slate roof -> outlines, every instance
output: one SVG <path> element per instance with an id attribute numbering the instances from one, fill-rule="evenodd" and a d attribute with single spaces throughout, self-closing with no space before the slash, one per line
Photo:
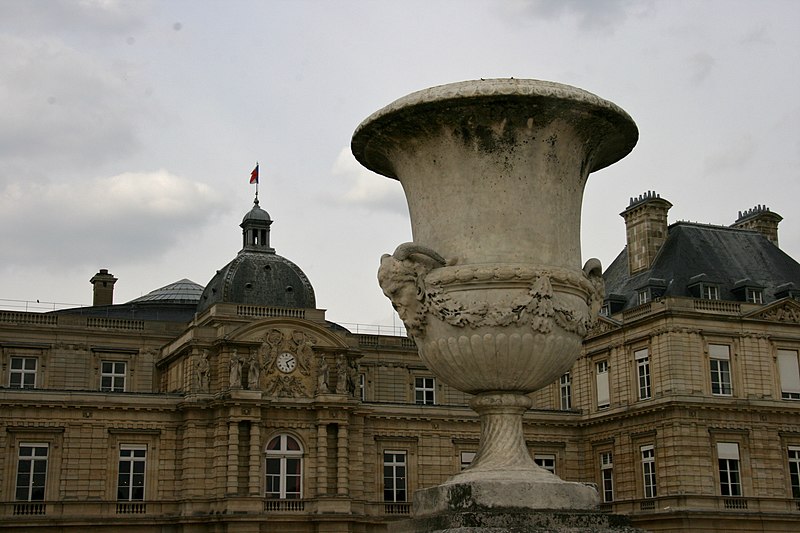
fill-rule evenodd
<path id="1" fill-rule="evenodd" d="M 185 278 L 150 292 L 142 296 L 132 300 L 127 303 L 156 302 L 189 303 L 197 304 L 200 300 L 201 295 L 204 289 L 203 286 Z"/>
<path id="2" fill-rule="evenodd" d="M 638 291 L 647 286 L 650 280 L 664 280 L 663 296 L 692 297 L 688 287 L 694 282 L 690 279 L 704 273 L 705 281 L 718 286 L 720 300 L 741 300 L 732 290 L 739 281 L 749 279 L 748 285 L 763 287 L 763 304 L 776 301 L 776 289 L 792 282 L 795 288 L 800 289 L 800 264 L 757 231 L 685 222 L 678 222 L 669 226 L 667 239 L 657 254 L 650 269 L 630 276 L 628 272 L 627 248 L 621 252 L 604 273 L 606 288 L 606 298 L 616 295 L 625 299 L 623 310 L 638 305 Z"/>

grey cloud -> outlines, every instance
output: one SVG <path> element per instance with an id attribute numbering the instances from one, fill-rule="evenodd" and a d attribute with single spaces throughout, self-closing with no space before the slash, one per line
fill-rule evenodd
<path id="1" fill-rule="evenodd" d="M 652 10 L 652 3 L 630 0 L 563 0 L 559 1 L 545 0 L 519 0 L 515 5 L 519 11 L 527 15 L 548 20 L 554 20 L 566 17 L 576 17 L 579 27 L 588 30 L 613 30 L 615 26 L 624 23 L 629 15 L 642 16 Z"/>
<path id="2" fill-rule="evenodd" d="M 28 0 L 3 0 L 0 4 L 0 32 L 13 28 L 13 33 L 22 34 L 62 33 L 67 32 L 84 37 L 102 34 L 115 34 L 132 31 L 144 25 L 146 18 L 152 12 L 153 3 L 149 0 L 48 0 L 43 7 L 44 2 Z"/>

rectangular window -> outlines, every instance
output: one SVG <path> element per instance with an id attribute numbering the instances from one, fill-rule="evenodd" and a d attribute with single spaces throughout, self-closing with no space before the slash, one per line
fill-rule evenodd
<path id="1" fill-rule="evenodd" d="M 634 356 L 637 363 L 638 389 L 639 399 L 643 400 L 651 398 L 651 383 L 649 359 L 649 352 L 647 348 L 634 351 Z"/>
<path id="2" fill-rule="evenodd" d="M 730 347 L 726 345 L 709 344 L 711 382 L 711 390 L 713 395 L 723 395 L 728 396 L 732 395 L 731 369 L 730 366 Z"/>
<path id="3" fill-rule="evenodd" d="M 37 365 L 38 361 L 36 357 L 10 357 L 9 386 L 12 388 L 36 388 L 36 383 Z"/>
<path id="4" fill-rule="evenodd" d="M 789 446 L 788 451 L 789 471 L 792 497 L 800 500 L 800 446 Z"/>
<path id="5" fill-rule="evenodd" d="M 392 451 L 386 450 L 383 454 L 384 502 L 406 502 L 406 451 Z"/>
<path id="6" fill-rule="evenodd" d="M 462 471 L 469 467 L 476 455 L 476 452 L 462 451 L 460 454 L 460 468 Z"/>
<path id="7" fill-rule="evenodd" d="M 126 363 L 115 361 L 101 361 L 101 385 L 100 390 L 106 392 L 124 392 L 126 380 Z"/>
<path id="8" fill-rule="evenodd" d="M 556 459 L 555 455 L 549 454 L 534 454 L 534 461 L 537 465 L 546 470 L 554 474 L 555 474 L 555 469 Z"/>
<path id="9" fill-rule="evenodd" d="M 798 352 L 795 350 L 787 350 L 779 349 L 777 352 L 777 359 L 782 399 L 800 400 L 800 366 L 798 363 Z"/>
<path id="10" fill-rule="evenodd" d="M 435 378 L 429 377 L 417 377 L 415 380 L 415 403 L 422 405 L 433 405 L 435 402 Z"/>
<path id="11" fill-rule="evenodd" d="M 717 444 L 721 496 L 742 496 L 742 491 L 739 467 L 739 451 L 737 443 L 731 443 L 721 442 Z"/>
<path id="12" fill-rule="evenodd" d="M 359 374 L 359 397 L 362 402 L 366 402 L 366 378 L 365 374 Z"/>
<path id="13" fill-rule="evenodd" d="M 560 410 L 568 410 L 572 408 L 571 395 L 571 376 L 569 372 L 562 375 L 560 379 Z"/>
<path id="14" fill-rule="evenodd" d="M 745 293 L 746 291 L 746 301 L 751 303 L 762 304 L 763 302 L 763 291 L 759 289 L 746 288 Z"/>
<path id="15" fill-rule="evenodd" d="M 638 304 L 641 305 L 646 303 L 650 301 L 650 294 L 648 289 L 646 289 L 638 291 L 637 296 L 638 294 Z"/>
<path id="16" fill-rule="evenodd" d="M 120 445 L 117 491 L 117 501 L 143 501 L 145 496 L 145 472 L 147 448 L 146 445 Z"/>
<path id="17" fill-rule="evenodd" d="M 654 446 L 649 445 L 640 447 L 642 465 L 644 496 L 646 498 L 654 498 L 657 496 Z"/>
<path id="18" fill-rule="evenodd" d="M 610 404 L 609 387 L 609 367 L 607 361 L 601 361 L 596 364 L 596 382 L 597 404 L 598 409 L 608 408 Z"/>
<path id="19" fill-rule="evenodd" d="M 719 290 L 717 286 L 709 285 L 702 285 L 702 298 L 709 300 L 719 300 Z"/>
<path id="20" fill-rule="evenodd" d="M 602 491 L 603 502 L 606 503 L 612 502 L 614 498 L 613 471 L 613 457 L 611 452 L 600 453 L 601 489 Z"/>
<path id="21" fill-rule="evenodd" d="M 45 443 L 20 443 L 19 447 L 15 499 L 19 501 L 43 501 L 45 497 L 45 492 L 49 446 Z"/>

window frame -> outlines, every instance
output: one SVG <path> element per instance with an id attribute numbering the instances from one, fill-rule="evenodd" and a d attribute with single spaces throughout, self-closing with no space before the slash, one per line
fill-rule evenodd
<path id="1" fill-rule="evenodd" d="M 710 391 L 713 396 L 730 397 L 734 396 L 733 385 L 733 374 L 731 360 L 731 346 L 727 344 L 708 343 Z M 725 347 L 725 353 L 715 349 L 717 347 Z M 727 375 L 727 382 L 724 380 Z"/>
<path id="2" fill-rule="evenodd" d="M 417 405 L 436 405 L 436 378 L 431 376 L 414 376 L 414 403 Z"/>
<path id="3" fill-rule="evenodd" d="M 126 392 L 128 383 L 127 375 L 128 373 L 128 365 L 126 361 L 112 360 L 101 360 L 100 365 L 100 392 Z M 117 386 L 116 381 L 119 379 L 123 380 L 121 388 Z M 111 365 L 111 370 L 106 372 L 105 368 L 106 365 Z M 106 386 L 104 383 L 106 379 L 110 379 L 110 385 Z M 118 365 L 122 365 L 122 373 L 118 372 Z"/>
<path id="4" fill-rule="evenodd" d="M 383 503 L 404 503 L 408 502 L 408 457 L 409 455 L 407 450 L 391 449 L 384 449 L 382 452 L 382 481 Z M 391 487 L 388 486 L 387 479 L 392 479 Z M 398 469 L 402 469 L 402 474 L 398 476 Z M 402 457 L 402 461 L 398 461 L 398 457 Z M 391 455 L 391 460 L 387 457 Z M 401 489 L 398 485 L 402 485 Z M 401 500 L 398 496 L 402 496 Z"/>
<path id="5" fill-rule="evenodd" d="M 800 500 L 800 446 L 789 445 L 787 448 L 788 468 L 789 478 L 789 485 L 790 493 L 792 498 Z"/>
<path id="6" fill-rule="evenodd" d="M 720 495 L 726 497 L 739 497 L 743 495 L 740 463 L 741 463 L 740 457 L 739 444 L 735 442 L 716 442 L 718 466 L 719 485 Z"/>
<path id="7" fill-rule="evenodd" d="M 13 389 L 37 389 L 39 365 L 39 358 L 34 356 L 20 355 L 13 355 L 9 357 L 8 386 Z M 20 368 L 14 368 L 14 361 L 20 361 L 21 365 Z M 32 383 L 26 385 L 26 378 L 32 375 Z M 28 362 L 33 361 L 33 369 L 26 368 Z M 14 377 L 19 375 L 19 384 L 14 384 Z"/>
<path id="8" fill-rule="evenodd" d="M 264 449 L 264 498 L 272 500 L 298 500 L 303 499 L 304 481 L 304 448 L 301 441 L 296 436 L 286 433 L 280 433 L 270 438 Z M 289 480 L 296 481 L 296 490 L 289 490 Z M 278 448 L 270 448 L 271 444 L 278 438 Z M 290 440 L 296 444 L 297 449 L 290 449 Z M 271 490 L 273 483 L 277 479 L 277 490 Z M 277 472 L 273 471 L 276 463 L 278 467 Z M 290 467 L 297 471 L 289 473 Z"/>
<path id="9" fill-rule="evenodd" d="M 557 461 L 556 454 L 544 453 L 534 453 L 534 462 L 541 468 L 555 475 L 556 475 L 556 465 Z"/>
<path id="10" fill-rule="evenodd" d="M 147 493 L 146 489 L 147 477 L 147 462 L 148 448 L 147 444 L 129 443 L 119 444 L 116 492 L 116 501 L 123 502 L 142 502 L 146 500 Z M 123 484 L 123 474 L 127 477 L 127 484 Z M 127 489 L 127 498 L 121 494 Z M 123 472 L 123 465 L 125 465 L 127 472 Z"/>
<path id="11" fill-rule="evenodd" d="M 614 501 L 613 459 L 613 452 L 609 451 L 599 452 L 600 474 L 600 491 L 603 499 L 603 503 L 610 503 Z"/>
<path id="12" fill-rule="evenodd" d="M 595 363 L 596 406 L 598 410 L 604 410 L 610 408 L 610 366 L 607 359 L 604 359 Z"/>
<path id="13" fill-rule="evenodd" d="M 14 479 L 14 501 L 21 502 L 38 502 L 46 500 L 48 471 L 50 467 L 50 442 L 34 442 L 22 441 L 17 444 L 16 475 Z M 34 450 L 41 450 L 42 448 L 45 452 L 44 456 L 36 454 Z M 37 465 L 44 465 L 43 472 L 36 472 Z M 27 494 L 24 498 L 20 496 L 20 489 L 26 490 Z M 23 448 L 31 448 L 31 452 L 23 455 Z M 23 485 L 20 481 L 27 475 L 27 480 Z M 23 472 L 23 466 L 27 462 L 27 472 Z M 37 483 L 37 474 L 39 474 L 41 482 Z"/>
<path id="14" fill-rule="evenodd" d="M 642 445 L 640 448 L 640 454 L 642 470 L 642 485 L 644 498 L 649 499 L 657 497 L 657 474 L 655 454 L 655 449 L 654 445 Z"/>
<path id="15" fill-rule="evenodd" d="M 634 359 L 637 369 L 636 373 L 637 385 L 637 397 L 639 401 L 652 399 L 652 385 L 649 349 L 645 347 L 634 351 Z"/>
<path id="16" fill-rule="evenodd" d="M 572 410 L 572 380 L 570 372 L 565 372 L 559 379 L 559 402 L 560 410 Z"/>
<path id="17" fill-rule="evenodd" d="M 800 400 L 800 354 L 797 349 L 787 348 L 777 348 L 775 357 L 781 397 L 782 400 Z"/>

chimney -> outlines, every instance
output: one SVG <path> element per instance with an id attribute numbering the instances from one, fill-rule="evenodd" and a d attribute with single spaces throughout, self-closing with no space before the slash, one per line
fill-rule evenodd
<path id="1" fill-rule="evenodd" d="M 741 229 L 749 229 L 754 230 L 762 234 L 777 247 L 778 245 L 778 224 L 783 218 L 776 213 L 770 211 L 769 207 L 758 205 L 744 212 L 740 211 L 738 218 L 731 227 Z"/>
<path id="2" fill-rule="evenodd" d="M 667 238 L 667 214 L 672 205 L 653 191 L 649 191 L 636 198 L 631 198 L 628 208 L 619 215 L 624 218 L 626 225 L 627 249 L 629 271 L 630 275 L 649 269 L 656 255 Z"/>
<path id="3" fill-rule="evenodd" d="M 112 305 L 113 303 L 113 287 L 117 279 L 109 273 L 107 269 L 100 269 L 98 273 L 93 276 L 89 282 L 93 284 L 93 306 Z"/>

